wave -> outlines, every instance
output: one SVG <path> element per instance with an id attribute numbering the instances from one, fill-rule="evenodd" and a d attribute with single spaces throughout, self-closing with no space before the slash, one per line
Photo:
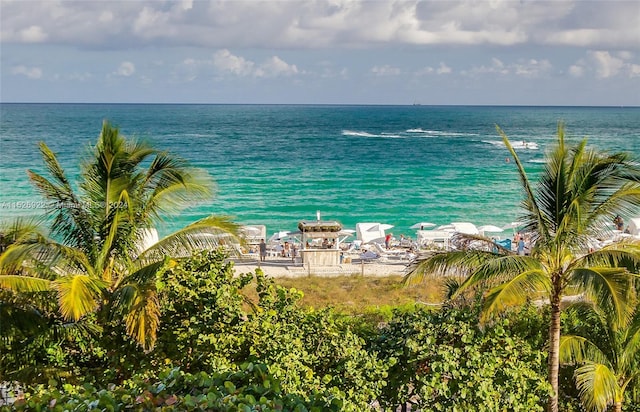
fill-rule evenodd
<path id="1" fill-rule="evenodd" d="M 512 141 L 511 144 L 514 149 L 520 149 L 537 150 L 540 148 L 536 142 L 524 141 Z M 500 141 L 496 141 L 482 140 L 483 143 L 488 143 L 492 145 L 497 146 L 505 147 L 504 142 Z"/>
<path id="2" fill-rule="evenodd" d="M 445 131 L 435 130 L 427 130 L 420 128 L 405 129 L 405 133 L 416 134 L 422 134 L 430 136 L 477 136 L 477 133 L 465 133 Z"/>
<path id="3" fill-rule="evenodd" d="M 361 131 L 342 130 L 342 135 L 348 136 L 367 137 L 372 137 L 377 138 L 375 137 L 384 138 L 400 138 L 404 137 L 398 134 L 390 133 L 388 133 L 374 134 L 362 131 Z"/>
<path id="4" fill-rule="evenodd" d="M 531 163 L 542 164 L 546 163 L 546 161 L 545 159 L 531 159 L 526 162 Z"/>

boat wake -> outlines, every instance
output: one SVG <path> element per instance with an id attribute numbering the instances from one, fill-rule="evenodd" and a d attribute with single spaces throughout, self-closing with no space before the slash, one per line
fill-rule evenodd
<path id="1" fill-rule="evenodd" d="M 469 136 L 477 136 L 476 134 L 431 130 L 427 130 L 419 128 L 411 128 L 413 129 L 408 129 L 403 132 L 399 132 L 391 133 L 387 132 L 377 133 L 371 133 L 364 131 L 342 130 L 342 135 L 347 136 L 365 137 L 384 138 L 391 138 L 424 137 L 428 138 L 433 137 L 446 137 Z"/>
<path id="2" fill-rule="evenodd" d="M 361 131 L 342 130 L 342 135 L 347 136 L 367 137 L 378 138 L 403 138 L 407 136 L 402 136 L 398 134 L 390 133 L 386 133 L 374 134 L 362 131 Z"/>
<path id="3" fill-rule="evenodd" d="M 540 148 L 536 142 L 525 141 L 523 140 L 521 141 L 511 141 L 511 145 L 514 149 L 537 150 Z M 500 141 L 496 141 L 482 140 L 483 143 L 487 143 L 496 146 L 505 147 L 504 142 Z"/>

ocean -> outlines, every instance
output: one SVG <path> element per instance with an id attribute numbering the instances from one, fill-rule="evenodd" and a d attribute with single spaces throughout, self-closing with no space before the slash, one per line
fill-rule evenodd
<path id="1" fill-rule="evenodd" d="M 216 181 L 216 196 L 209 201 L 191 206 L 177 215 L 168 217 L 158 225 L 160 234 L 165 235 L 210 214 L 229 215 L 240 224 L 265 224 L 268 232 L 296 230 L 299 220 L 314 220 L 318 210 L 323 220 L 339 220 L 346 229 L 354 229 L 357 222 L 376 222 L 394 225 L 393 235 L 413 235 L 410 226 L 418 222 L 431 222 L 437 225 L 459 222 L 504 226 L 518 219 L 522 194 L 515 167 L 494 126 L 499 125 L 518 147 L 517 151 L 533 181 L 543 166 L 545 150 L 554 143 L 558 121 L 565 121 L 568 142 L 587 138 L 589 145 L 603 151 L 624 151 L 640 155 L 640 108 L 591 107 L 385 106 L 242 105 L 104 104 L 4 104 L 0 105 L 0 220 L 42 213 L 40 198 L 26 177 L 27 168 L 42 172 L 43 163 L 38 150 L 38 142 L 43 141 L 57 154 L 62 165 L 72 180 L 78 175 L 80 161 L 97 139 L 103 119 L 109 120 L 127 136 L 149 140 L 155 147 L 175 153 L 208 172 Z"/>

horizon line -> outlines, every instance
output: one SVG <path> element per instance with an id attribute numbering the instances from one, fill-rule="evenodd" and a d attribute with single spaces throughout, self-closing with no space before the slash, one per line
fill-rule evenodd
<path id="1" fill-rule="evenodd" d="M 368 106 L 391 107 L 497 107 L 544 107 L 555 108 L 559 107 L 576 108 L 640 108 L 640 105 L 544 105 L 522 104 L 421 104 L 409 103 L 405 104 L 381 103 L 216 103 L 194 102 L 41 102 L 19 101 L 9 101 L 11 102 L 0 101 L 0 104 L 26 104 L 30 105 L 47 104 L 74 105 L 169 105 L 232 106 Z"/>

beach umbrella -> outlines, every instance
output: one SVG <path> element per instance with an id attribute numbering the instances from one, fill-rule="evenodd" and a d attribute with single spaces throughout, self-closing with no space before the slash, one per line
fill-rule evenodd
<path id="1" fill-rule="evenodd" d="M 288 236 L 290 232 L 286 231 L 278 231 L 280 232 L 275 232 L 268 240 L 269 242 L 276 241 L 280 240 Z"/>
<path id="2" fill-rule="evenodd" d="M 256 236 L 261 235 L 262 231 L 261 229 L 254 226 L 242 226 L 240 230 L 240 231 L 249 236 Z"/>
<path id="3" fill-rule="evenodd" d="M 420 222 L 410 226 L 410 229 L 421 229 L 429 227 L 435 227 L 436 225 L 436 224 L 428 222 Z"/>
<path id="4" fill-rule="evenodd" d="M 446 224 L 448 225 L 442 225 L 438 227 L 437 226 L 437 230 L 448 231 L 455 231 L 455 229 L 454 225 L 450 224 Z"/>
<path id="5" fill-rule="evenodd" d="M 503 229 L 494 225 L 484 225 L 479 227 L 478 226 L 478 231 L 483 232 L 503 232 Z"/>
<path id="6" fill-rule="evenodd" d="M 382 231 L 390 229 L 394 227 L 394 225 L 386 224 L 376 224 L 367 230 L 367 231 L 372 232 L 376 232 L 382 230 Z"/>

